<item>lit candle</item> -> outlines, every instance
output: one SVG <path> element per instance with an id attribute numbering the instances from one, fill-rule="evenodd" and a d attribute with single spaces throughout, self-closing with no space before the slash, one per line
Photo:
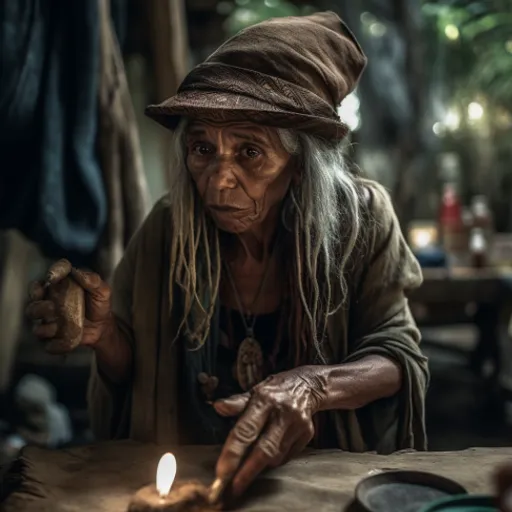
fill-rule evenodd
<path id="1" fill-rule="evenodd" d="M 166 453 L 161 458 L 157 467 L 156 480 L 156 489 L 161 499 L 163 499 L 167 497 L 174 482 L 177 469 L 176 459 L 174 455 L 170 453 Z"/>
<path id="2" fill-rule="evenodd" d="M 214 510 L 208 503 L 208 498 L 209 490 L 202 484 L 194 481 L 184 482 L 175 481 L 177 469 L 177 464 L 175 456 L 170 453 L 166 453 L 161 458 L 157 466 L 156 479 L 156 484 L 149 485 L 142 488 L 134 495 L 129 505 L 128 512 L 206 512 Z"/>

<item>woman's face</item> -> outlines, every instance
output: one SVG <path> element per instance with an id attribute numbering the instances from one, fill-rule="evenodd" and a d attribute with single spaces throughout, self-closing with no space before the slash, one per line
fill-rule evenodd
<path id="1" fill-rule="evenodd" d="M 187 166 L 207 209 L 220 229 L 234 233 L 244 233 L 265 220 L 271 211 L 275 211 L 287 192 L 292 176 L 290 156 L 283 147 L 275 130 L 248 123 L 212 123 L 204 121 L 189 124 L 186 137 L 187 155 Z"/>

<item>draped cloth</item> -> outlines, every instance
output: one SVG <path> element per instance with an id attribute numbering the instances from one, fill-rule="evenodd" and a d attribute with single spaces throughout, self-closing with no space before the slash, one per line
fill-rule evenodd
<path id="1" fill-rule="evenodd" d="M 149 200 L 141 161 L 138 137 L 123 65 L 109 12 L 109 0 L 25 0 L 9 1 L 0 2 L 0 203 L 0 229 L 17 229 L 40 247 L 44 255 L 51 258 L 68 257 L 74 264 L 94 267 L 107 278 L 121 257 L 122 249 L 148 212 Z"/>
<path id="2" fill-rule="evenodd" d="M 0 176 L 0 229 L 19 229 L 30 239 L 38 243 L 48 256 L 71 256 L 76 264 L 85 263 L 97 245 L 107 217 L 107 199 L 102 183 L 101 171 L 95 155 L 99 53 L 98 4 L 87 0 L 68 2 L 64 0 L 21 0 L 13 2 L 4 0 L 0 5 L 0 149 L 2 162 Z"/>
<path id="3" fill-rule="evenodd" d="M 110 278 L 130 239 L 141 224 L 149 211 L 150 199 L 143 165 L 136 119 L 131 99 L 121 53 L 111 19 L 110 10 L 110 0 L 95 0 L 99 7 L 100 66 L 98 94 L 98 127 L 96 141 L 98 158 L 102 173 L 103 182 L 107 198 L 107 220 L 94 256 L 94 268 L 105 278 Z"/>
<path id="4" fill-rule="evenodd" d="M 387 192 L 374 182 L 362 180 L 361 185 L 367 189 L 369 198 L 365 214 L 369 220 L 359 245 L 361 249 L 354 257 L 347 275 L 349 294 L 346 304 L 330 317 L 327 342 L 322 345 L 327 364 L 340 364 L 356 360 L 372 354 L 384 355 L 400 363 L 404 380 L 397 396 L 376 401 L 356 411 L 335 410 L 328 413 L 328 421 L 336 433 L 337 448 L 358 452 L 373 450 L 383 453 L 409 448 L 426 450 L 424 403 L 428 379 L 427 363 L 419 348 L 420 336 L 409 311 L 405 292 L 420 285 L 422 280 L 420 268 L 404 239 Z M 133 239 L 116 271 L 113 284 L 113 308 L 120 329 L 134 350 L 134 366 L 132 379 L 126 386 L 114 387 L 101 377 L 94 362 L 89 388 L 89 407 L 93 429 L 98 438 L 107 439 L 129 437 L 139 441 L 176 444 L 180 442 L 178 425 L 183 421 L 183 403 L 197 399 L 189 388 L 179 388 L 179 375 L 185 361 L 184 340 L 180 338 L 174 343 L 181 313 L 179 305 L 169 313 L 170 214 L 169 199 L 163 198 L 156 205 Z M 204 352 L 203 361 L 210 361 L 211 347 L 208 341 L 197 353 Z M 332 282 L 333 287 L 340 294 L 337 282 Z M 178 294 L 173 304 L 181 304 Z M 209 369 L 199 367 L 197 371 Z"/>

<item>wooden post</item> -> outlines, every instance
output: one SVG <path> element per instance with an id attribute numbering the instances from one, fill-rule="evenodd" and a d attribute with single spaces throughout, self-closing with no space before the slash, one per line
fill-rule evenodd
<path id="1" fill-rule="evenodd" d="M 155 82 L 155 101 L 160 102 L 173 95 L 187 72 L 189 65 L 188 36 L 184 0 L 179 0 L 145 1 L 148 16 L 150 46 L 152 54 L 152 65 Z M 169 136 L 163 136 L 162 146 L 164 167 L 164 182 L 169 188 L 170 182 L 169 161 L 170 157 L 169 150 Z"/>
<path id="2" fill-rule="evenodd" d="M 4 393 L 9 388 L 15 358 L 23 322 L 24 307 L 27 299 L 27 276 L 32 258 L 35 253 L 33 246 L 16 231 L 0 232 L 0 361 L 0 393 Z"/>

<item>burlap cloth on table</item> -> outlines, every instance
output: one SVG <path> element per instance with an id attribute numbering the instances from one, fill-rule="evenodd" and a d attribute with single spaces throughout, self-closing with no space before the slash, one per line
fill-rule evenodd
<path id="1" fill-rule="evenodd" d="M 411 469 L 429 471 L 454 479 L 472 493 L 486 493 L 491 491 L 490 476 L 495 468 L 512 457 L 512 448 L 487 449 L 477 448 L 456 452 L 408 452 L 385 456 L 370 454 L 356 454 L 337 451 L 312 452 L 286 465 L 263 476 L 256 482 L 239 510 L 255 512 L 278 511 L 306 511 L 339 512 L 346 509 L 352 499 L 356 484 L 371 472 L 384 469 Z M 157 463 L 166 448 L 127 441 L 119 441 L 66 450 L 50 451 L 34 448 L 27 449 L 23 457 L 8 474 L 8 480 L 19 485 L 4 504 L 2 510 L 8 512 L 121 512 L 125 510 L 131 495 L 140 487 L 154 480 Z M 178 478 L 196 478 L 207 483 L 211 481 L 218 448 L 212 447 L 183 447 L 175 451 L 178 463 Z"/>

